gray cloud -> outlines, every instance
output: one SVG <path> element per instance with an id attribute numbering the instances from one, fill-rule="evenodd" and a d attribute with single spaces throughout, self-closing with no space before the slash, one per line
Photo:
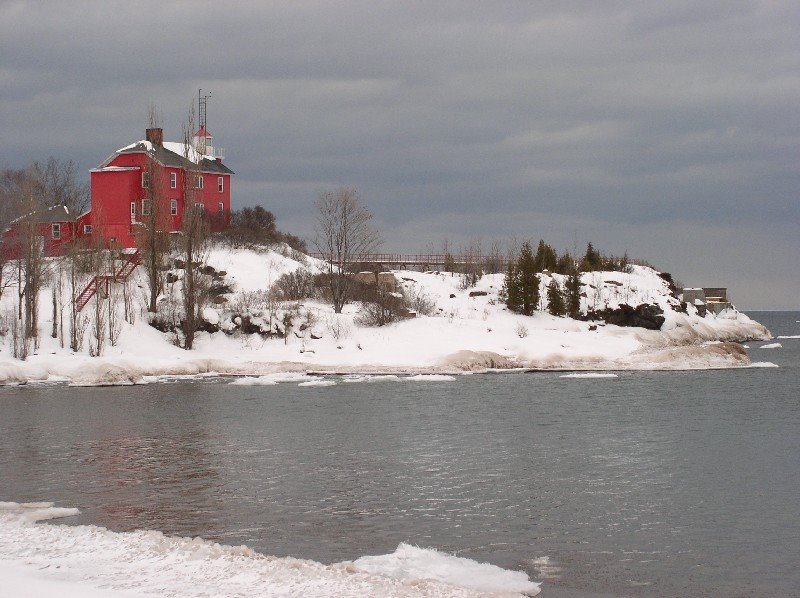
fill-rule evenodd
<path id="1" fill-rule="evenodd" d="M 300 234 L 310 234 L 310 206 L 319 190 L 342 184 L 356 185 L 385 230 L 387 249 L 412 250 L 450 239 L 544 237 L 561 247 L 593 240 L 606 249 L 640 255 L 695 284 L 727 284 L 743 307 L 800 307 L 798 254 L 800 125 L 796 102 L 800 96 L 800 15 L 791 1 L 657 1 L 647 2 L 228 2 L 1 2 L 0 15 L 0 164 L 14 166 L 52 154 L 67 155 L 89 169 L 115 148 L 141 137 L 149 102 L 162 108 L 168 136 L 175 137 L 198 87 L 213 90 L 209 122 L 237 175 L 234 201 L 240 205 L 262 203 Z"/>

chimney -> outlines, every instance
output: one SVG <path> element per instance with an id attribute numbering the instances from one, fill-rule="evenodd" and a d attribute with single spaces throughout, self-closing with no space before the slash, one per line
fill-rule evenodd
<path id="1" fill-rule="evenodd" d="M 163 143 L 163 128 L 147 128 L 146 131 L 146 140 L 153 144 L 155 146 L 161 146 Z"/>

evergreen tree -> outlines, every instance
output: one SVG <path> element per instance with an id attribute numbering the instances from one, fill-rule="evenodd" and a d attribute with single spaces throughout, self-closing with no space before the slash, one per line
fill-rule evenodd
<path id="1" fill-rule="evenodd" d="M 520 294 L 520 308 L 519 313 L 526 315 L 532 315 L 537 308 L 539 300 L 539 279 L 536 270 L 535 261 L 530 243 L 526 241 L 522 246 L 516 268 Z"/>
<path id="2" fill-rule="evenodd" d="M 508 310 L 517 313 L 521 312 L 521 305 L 519 281 L 517 270 L 513 261 L 509 261 L 503 287 L 500 293 L 501 300 L 505 302 Z"/>
<path id="3" fill-rule="evenodd" d="M 558 257 L 555 269 L 556 274 L 557 273 L 566 275 L 570 273 L 574 265 L 573 259 L 569 252 L 566 251 Z"/>
<path id="4" fill-rule="evenodd" d="M 557 266 L 557 254 L 554 248 L 540 239 L 537 249 L 535 260 L 535 267 L 537 272 L 541 272 L 547 270 L 552 272 L 556 270 Z"/>
<path id="5" fill-rule="evenodd" d="M 573 264 L 572 268 L 567 279 L 565 287 L 565 307 L 567 315 L 571 318 L 576 319 L 580 316 L 580 293 L 581 285 L 579 269 Z"/>
<path id="6" fill-rule="evenodd" d="M 562 316 L 566 313 L 563 290 L 557 280 L 553 277 L 547 288 L 548 310 L 551 315 L 558 316 Z"/>
<path id="7" fill-rule="evenodd" d="M 590 241 L 587 246 L 587 249 L 580 268 L 584 271 L 595 271 L 601 269 L 603 262 L 601 254 L 594 248 Z"/>

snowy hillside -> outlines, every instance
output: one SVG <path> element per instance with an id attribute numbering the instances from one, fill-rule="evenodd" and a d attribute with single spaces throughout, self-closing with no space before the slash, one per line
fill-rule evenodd
<path id="1" fill-rule="evenodd" d="M 0 360 L 0 382 L 11 383 L 33 380 L 68 380 L 76 384 L 143 382 L 151 376 L 211 373 L 257 376 L 281 371 L 361 373 L 449 373 L 497 368 L 528 368 L 594 370 L 623 369 L 684 369 L 749 365 L 749 357 L 736 341 L 771 338 L 767 329 L 734 309 L 700 318 L 692 305 L 684 312 L 664 279 L 652 269 L 633 265 L 628 272 L 596 272 L 582 274 L 582 311 L 599 311 L 643 304 L 654 305 L 664 314 L 660 330 L 614 326 L 600 321 L 577 321 L 540 311 L 531 317 L 510 313 L 499 298 L 504 275 L 484 275 L 475 286 L 464 289 L 459 274 L 437 272 L 395 271 L 396 291 L 427 307 L 426 312 L 379 328 L 359 325 L 360 303 L 350 303 L 340 315 L 319 299 L 277 302 L 268 298 L 268 291 L 283 274 L 297 271 L 322 272 L 324 264 L 289 251 L 214 248 L 207 259 L 220 293 L 202 312 L 207 330 L 199 333 L 194 349 L 188 352 L 174 345 L 174 336 L 150 326 L 145 306 L 146 280 L 140 266 L 128 284 L 132 299 L 133 323 L 121 322 L 115 343 L 107 338 L 101 357 L 90 357 L 88 339 L 80 351 L 71 352 L 61 339 L 49 336 L 53 328 L 52 279 L 40 293 L 40 346 L 24 361 L 12 358 L 9 326 L 18 302 L 14 288 L 5 289 L 0 305 L 6 323 Z M 58 317 L 63 322 L 69 309 L 69 286 L 62 281 Z M 542 275 L 540 296 L 545 297 L 550 275 Z M 182 271 L 175 267 L 169 274 L 179 281 Z M 291 329 L 283 329 L 286 315 L 291 314 Z M 91 304 L 84 311 L 91 318 Z"/>

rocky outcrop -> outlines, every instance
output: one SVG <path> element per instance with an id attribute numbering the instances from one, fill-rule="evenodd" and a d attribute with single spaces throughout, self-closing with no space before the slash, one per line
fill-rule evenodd
<path id="1" fill-rule="evenodd" d="M 621 304 L 617 309 L 608 308 L 601 310 L 590 310 L 585 317 L 586 320 L 602 320 L 609 324 L 625 327 L 639 327 L 651 330 L 660 330 L 665 320 L 663 316 L 663 311 L 659 306 L 652 304 L 641 304 L 634 308 L 626 304 Z"/>

